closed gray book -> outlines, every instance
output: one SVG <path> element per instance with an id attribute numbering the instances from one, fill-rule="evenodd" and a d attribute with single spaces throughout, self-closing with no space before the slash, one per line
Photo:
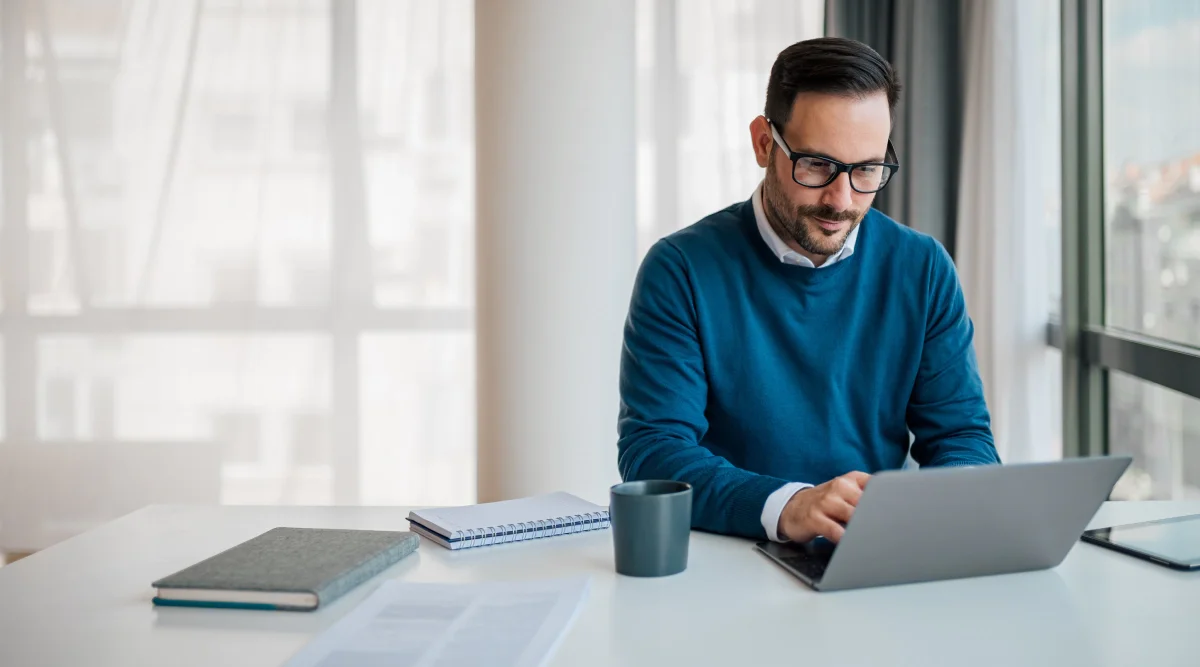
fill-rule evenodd
<path id="1" fill-rule="evenodd" d="M 416 534 L 405 532 L 278 527 L 151 584 L 158 589 L 153 601 L 156 605 L 295 610 L 312 610 L 329 603 L 416 550 L 420 540 Z"/>

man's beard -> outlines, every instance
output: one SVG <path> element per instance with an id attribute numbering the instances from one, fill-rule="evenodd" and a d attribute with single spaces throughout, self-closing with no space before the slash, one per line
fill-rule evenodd
<path id="1" fill-rule="evenodd" d="M 763 190 L 764 205 L 770 222 L 774 223 L 777 233 L 781 231 L 785 241 L 792 240 L 809 253 L 826 257 L 835 254 L 841 250 L 851 232 L 860 224 L 866 212 L 854 210 L 837 211 L 828 205 L 794 205 L 785 198 L 773 168 L 769 168 Z M 836 231 L 828 231 L 811 218 L 820 218 L 831 221 L 851 221 L 846 228 Z"/>

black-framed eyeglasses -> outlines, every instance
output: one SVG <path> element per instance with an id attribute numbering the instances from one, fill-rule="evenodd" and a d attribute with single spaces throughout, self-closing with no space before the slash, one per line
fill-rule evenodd
<path id="1" fill-rule="evenodd" d="M 819 154 L 795 152 L 788 146 L 774 122 L 768 119 L 775 142 L 780 146 L 793 164 L 792 179 L 799 185 L 810 188 L 821 188 L 830 184 L 843 172 L 848 173 L 851 187 L 854 191 L 865 194 L 875 193 L 883 189 L 900 167 L 893 145 L 889 138 L 885 160 L 889 155 L 893 161 L 847 164 Z"/>

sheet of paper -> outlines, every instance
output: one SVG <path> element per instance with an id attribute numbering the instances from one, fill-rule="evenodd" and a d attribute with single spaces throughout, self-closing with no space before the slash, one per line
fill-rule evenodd
<path id="1" fill-rule="evenodd" d="M 447 667 L 486 665 L 493 667 L 536 667 L 545 664 L 573 621 L 586 597 L 591 579 L 579 578 L 517 582 L 465 584 L 442 584 L 389 581 L 285 663 L 290 667 Z"/>

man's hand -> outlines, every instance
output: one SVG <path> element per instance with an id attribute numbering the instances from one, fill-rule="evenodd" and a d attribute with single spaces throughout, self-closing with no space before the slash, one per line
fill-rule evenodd
<path id="1" fill-rule="evenodd" d="M 820 535 L 835 543 L 840 540 L 870 477 L 866 472 L 853 471 L 815 487 L 804 489 L 794 494 L 784 508 L 779 520 L 779 535 L 796 542 L 806 542 Z"/>

